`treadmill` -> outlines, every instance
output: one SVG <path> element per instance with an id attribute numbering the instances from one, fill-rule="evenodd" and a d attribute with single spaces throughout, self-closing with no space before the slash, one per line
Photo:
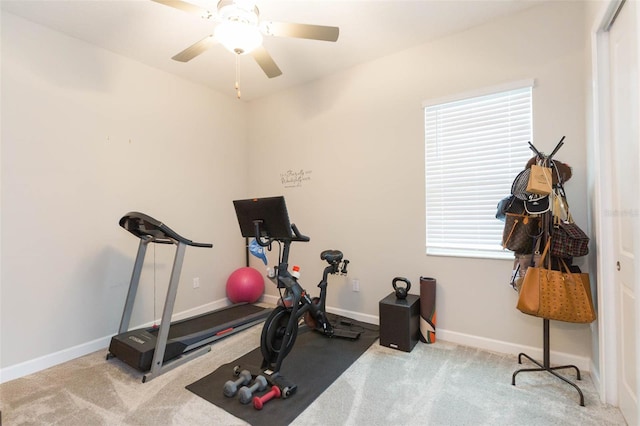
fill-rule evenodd
<path id="1" fill-rule="evenodd" d="M 146 373 L 142 379 L 143 383 L 211 350 L 210 344 L 220 339 L 263 322 L 270 313 L 271 309 L 245 303 L 236 304 L 204 314 L 171 323 L 172 317 L 186 246 L 206 248 L 214 247 L 209 243 L 198 243 L 183 237 L 161 222 L 145 214 L 138 212 L 129 212 L 119 220 L 119 225 L 137 237 L 140 241 L 118 334 L 112 337 L 106 359 L 116 357 L 133 367 Z M 148 243 L 175 244 L 177 247 L 160 326 L 129 331 L 129 325 Z"/>

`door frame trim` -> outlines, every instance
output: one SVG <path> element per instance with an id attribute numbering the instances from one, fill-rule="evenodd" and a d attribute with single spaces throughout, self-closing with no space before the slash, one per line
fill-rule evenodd
<path id="1" fill-rule="evenodd" d="M 596 285 L 598 320 L 593 346 L 598 348 L 598 366 L 591 370 L 599 372 L 595 381 L 602 401 L 617 406 L 618 402 L 617 355 L 616 318 L 616 298 L 615 287 L 603 285 L 614 281 L 613 258 L 613 218 L 608 208 L 612 202 L 609 192 L 602 189 L 609 187 L 612 180 L 612 160 L 610 150 L 606 149 L 606 142 L 609 138 L 611 127 L 610 113 L 609 36 L 608 29 L 622 4 L 622 0 L 609 0 L 597 14 L 591 32 L 593 93 L 591 107 L 593 144 L 591 148 L 594 168 L 593 187 L 593 226 L 596 236 Z"/>
<path id="2" fill-rule="evenodd" d="M 597 333 L 593 335 L 596 340 L 592 346 L 598 348 L 599 365 L 592 371 L 598 371 L 599 377 L 593 378 L 602 401 L 617 406 L 619 401 L 617 372 L 618 368 L 618 345 L 616 325 L 617 310 L 616 306 L 617 296 L 615 286 L 604 284 L 614 282 L 615 276 L 614 262 L 613 222 L 614 216 L 611 210 L 611 196 L 602 188 L 608 188 L 613 180 L 613 160 L 607 145 L 611 130 L 610 108 L 611 104 L 609 62 L 609 29 L 625 0 L 609 0 L 604 3 L 596 15 L 591 29 L 592 71 L 592 106 L 591 104 L 593 142 L 591 148 L 594 169 L 592 206 L 593 210 L 593 221 L 597 243 L 596 254 L 596 265 L 598 312 Z M 636 329 L 640 331 L 640 259 L 635 260 Z M 638 377 L 637 383 L 640 384 L 640 349 L 636 348 L 636 362 Z M 634 245 L 640 249 L 640 237 L 636 234 Z M 637 20 L 640 21 L 640 5 L 636 9 Z M 636 199 L 640 199 L 640 185 L 637 185 L 638 191 L 635 195 Z M 640 59 L 640 40 L 637 54 Z M 637 93 L 640 99 L 640 86 Z M 640 347 L 640 341 L 635 344 Z"/>

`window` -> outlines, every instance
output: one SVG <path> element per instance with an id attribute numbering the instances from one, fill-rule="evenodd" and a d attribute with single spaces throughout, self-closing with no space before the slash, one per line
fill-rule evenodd
<path id="1" fill-rule="evenodd" d="M 424 102 L 425 120 L 426 239 L 426 254 L 472 257 L 512 258 L 512 253 L 501 249 L 503 223 L 495 218 L 496 204 L 510 193 L 512 181 L 532 156 L 528 143 L 532 138 L 532 94 L 533 80 L 471 94 L 442 100 Z"/>

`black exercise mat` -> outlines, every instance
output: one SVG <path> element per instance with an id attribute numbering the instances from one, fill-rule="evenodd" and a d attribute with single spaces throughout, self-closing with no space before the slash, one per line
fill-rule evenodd
<path id="1" fill-rule="evenodd" d="M 233 374 L 233 368 L 239 365 L 241 369 L 248 368 L 255 376 L 262 360 L 260 348 L 255 349 L 231 363 L 223 365 L 210 374 L 185 387 L 199 396 L 251 424 L 288 425 L 340 376 L 348 367 L 360 357 L 379 336 L 378 326 L 350 320 L 352 324 L 351 329 L 363 331 L 359 339 L 354 340 L 326 337 L 303 326 L 299 330 L 295 345 L 284 361 L 281 370 L 281 375 L 298 386 L 295 394 L 286 399 L 274 399 L 265 404 L 263 410 L 256 410 L 252 404 L 244 405 L 239 402 L 238 397 L 228 398 L 222 394 L 225 381 L 238 379 Z M 338 324 L 339 320 L 331 319 L 332 323 Z M 263 395 L 265 391 L 257 393 Z"/>

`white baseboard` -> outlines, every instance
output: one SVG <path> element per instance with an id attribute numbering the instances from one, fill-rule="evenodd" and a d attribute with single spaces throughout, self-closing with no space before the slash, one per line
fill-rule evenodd
<path id="1" fill-rule="evenodd" d="M 177 313 L 172 316 L 172 321 L 176 321 L 207 313 L 231 305 L 231 303 L 228 299 L 224 298 L 201 306 Z M 144 325 L 141 327 L 152 325 L 150 324 Z M 160 319 L 157 320 L 159 323 Z"/>
<path id="2" fill-rule="evenodd" d="M 343 316 L 359 321 L 371 324 L 379 325 L 379 317 L 367 314 L 365 314 L 327 306 L 326 308 L 327 312 L 334 314 Z M 276 305 L 280 299 L 278 296 L 268 295 L 264 295 L 263 298 L 264 302 L 269 304 Z"/>
<path id="3" fill-rule="evenodd" d="M 0 369 L 0 384 L 29 375 L 100 350 L 105 350 L 105 360 L 107 353 L 107 349 L 110 343 L 112 334 L 98 339 L 69 348 L 34 359 Z M 178 320 L 205 313 L 227 306 L 231 303 L 225 298 L 202 306 L 175 314 L 172 318 L 173 321 Z M 154 324 L 154 322 L 147 323 L 132 327 L 132 329 L 150 327 Z M 158 318 L 155 323 L 161 322 Z"/>
<path id="4" fill-rule="evenodd" d="M 38 358 L 0 369 L 0 384 L 38 372 L 54 366 L 103 349 L 106 351 L 112 336 L 106 336 L 101 338 L 50 354 Z M 522 352 L 526 353 L 534 359 L 541 360 L 543 356 L 542 349 L 450 331 L 438 329 L 436 335 L 438 340 L 477 348 L 500 353 L 512 354 L 516 355 Z M 592 371 L 592 362 L 590 358 L 560 352 L 550 351 L 553 365 L 564 364 L 574 365 L 583 371 Z M 175 314 L 172 320 L 178 320 L 204 313 L 230 305 L 227 299 L 222 299 L 217 301 Z M 347 317 L 366 323 L 379 325 L 379 317 L 374 315 L 360 313 L 337 308 L 327 307 L 328 312 Z M 275 305 L 279 299 L 278 296 L 264 295 L 260 301 Z M 151 326 L 151 322 L 132 328 L 139 328 Z"/>
<path id="5" fill-rule="evenodd" d="M 107 336 L 50 354 L 4 368 L 0 369 L 0 384 L 35 373 L 94 352 L 105 348 L 105 360 L 107 354 L 106 349 L 110 342 L 111 336 Z"/>
<path id="6" fill-rule="evenodd" d="M 525 353 L 534 359 L 542 363 L 543 357 L 543 349 L 539 348 L 511 343 L 487 338 L 470 335 L 441 329 L 437 329 L 436 338 L 444 341 L 500 353 L 516 355 L 520 353 Z M 574 365 L 582 371 L 589 372 L 591 369 L 591 358 L 578 356 L 566 353 L 554 351 L 550 351 L 550 361 L 552 365 Z"/>
<path id="7" fill-rule="evenodd" d="M 512 354 L 516 356 L 520 353 L 525 353 L 538 361 L 542 362 L 543 358 L 543 349 L 522 345 L 456 332 L 449 331 L 442 329 L 437 329 L 436 336 L 437 340 L 439 340 L 499 353 Z M 582 371 L 588 372 L 592 371 L 592 362 L 591 358 L 578 356 L 561 352 L 551 351 L 550 356 L 553 365 L 574 365 Z M 371 324 L 379 325 L 379 316 L 369 315 L 337 308 L 327 307 L 328 312 L 340 315 Z M 279 299 L 277 296 L 264 295 L 266 303 L 276 304 Z"/>

